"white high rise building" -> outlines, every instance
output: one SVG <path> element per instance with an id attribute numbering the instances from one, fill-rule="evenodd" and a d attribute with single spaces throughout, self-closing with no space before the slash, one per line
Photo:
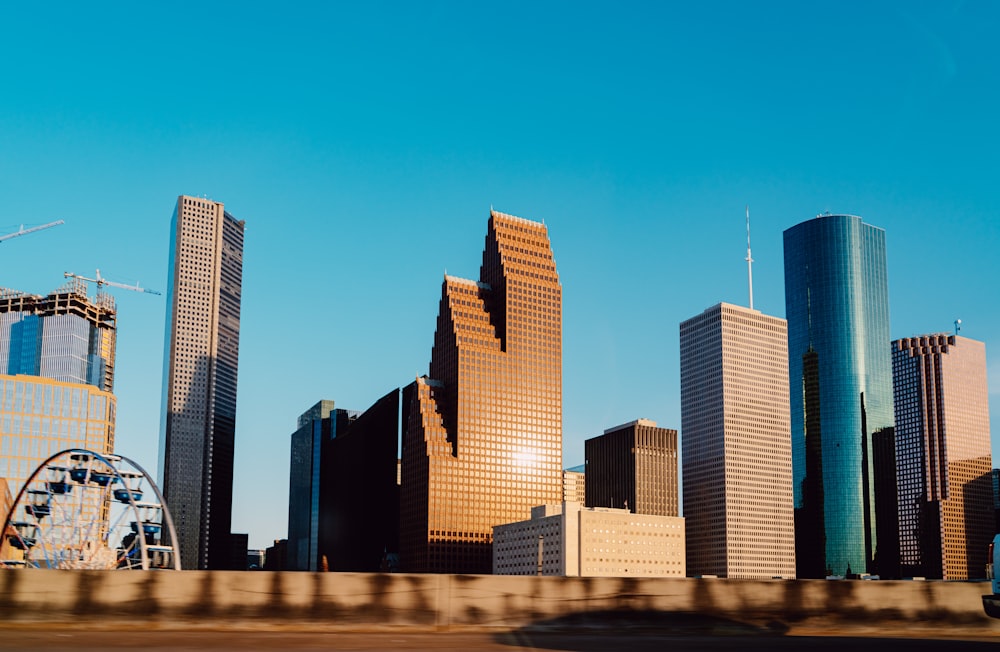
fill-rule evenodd
<path id="1" fill-rule="evenodd" d="M 721 302 L 680 325 L 683 511 L 686 523 L 688 574 L 736 578 L 795 577 L 795 560 L 786 321 L 751 309 Z"/>
<path id="2" fill-rule="evenodd" d="M 244 223 L 225 211 L 222 203 L 196 197 L 180 196 L 172 218 L 168 283 L 163 394 L 160 441 L 160 484 L 175 524 L 184 569 L 224 569 L 230 567 L 233 470 L 242 276 Z"/>

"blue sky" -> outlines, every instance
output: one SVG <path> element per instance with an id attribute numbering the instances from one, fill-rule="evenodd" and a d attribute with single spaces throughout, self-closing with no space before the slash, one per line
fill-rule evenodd
<path id="1" fill-rule="evenodd" d="M 961 317 L 964 335 L 987 342 L 995 460 L 1000 432 L 1000 156 L 1000 61 L 994 44 L 1000 6 L 993 2 L 730 2 L 292 3 L 48 4 L 5 7 L 0 36 L 0 233 L 64 218 L 66 225 L 0 243 L 0 286 L 44 294 L 61 284 L 64 270 L 165 290 L 169 217 L 178 194 L 207 195 L 247 222 L 233 526 L 259 548 L 286 534 L 288 441 L 298 415 L 323 397 L 357 410 L 427 370 L 443 273 L 477 277 L 489 207 L 547 223 L 564 289 L 564 465 L 583 462 L 583 440 L 613 425 L 642 417 L 679 429 L 678 323 L 720 301 L 746 303 L 744 206 L 749 204 L 753 226 L 755 308 L 783 317 L 782 230 L 825 211 L 851 213 L 887 230 L 892 337 L 947 331 Z M 164 298 L 119 290 L 117 451 L 156 469 L 164 320 Z"/>

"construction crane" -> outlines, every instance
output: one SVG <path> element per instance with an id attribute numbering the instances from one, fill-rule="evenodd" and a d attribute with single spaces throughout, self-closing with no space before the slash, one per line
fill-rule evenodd
<path id="1" fill-rule="evenodd" d="M 0 242 L 5 240 L 24 235 L 56 226 L 64 224 L 64 220 L 58 220 L 56 221 L 26 229 L 21 225 L 18 231 L 10 233 L 4 235 L 0 235 Z"/>
<path id="2" fill-rule="evenodd" d="M 160 292 L 140 287 L 138 281 L 134 286 L 125 284 L 118 283 L 108 280 L 101 276 L 99 269 L 96 270 L 95 278 L 86 277 L 69 272 L 64 272 L 64 278 L 73 278 L 84 281 L 95 283 L 99 289 L 103 286 L 107 286 L 156 295 L 160 295 Z"/>

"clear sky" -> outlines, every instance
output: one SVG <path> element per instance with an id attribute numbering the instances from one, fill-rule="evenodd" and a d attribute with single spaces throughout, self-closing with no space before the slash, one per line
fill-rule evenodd
<path id="1" fill-rule="evenodd" d="M 0 234 L 62 218 L 66 225 L 0 243 L 0 285 L 43 295 L 61 284 L 66 270 L 165 291 L 169 219 L 178 194 L 207 195 L 246 223 L 233 528 L 260 548 L 286 536 L 289 440 L 299 414 L 322 398 L 361 411 L 386 392 L 427 372 L 443 273 L 476 278 L 490 208 L 547 223 L 564 291 L 564 466 L 583 463 L 583 440 L 640 416 L 679 429 L 678 323 L 720 301 L 747 303 L 744 206 L 751 206 L 755 308 L 784 317 L 782 231 L 826 211 L 856 214 L 887 232 L 892 337 L 947 331 L 961 318 L 963 335 L 987 342 L 995 460 L 1000 452 L 1000 62 L 996 47 L 1000 2 L 733 1 L 729 2 L 590 2 L 12 3 L 0 18 Z M 163 353 L 164 297 L 118 290 L 117 450 L 156 473 Z"/>

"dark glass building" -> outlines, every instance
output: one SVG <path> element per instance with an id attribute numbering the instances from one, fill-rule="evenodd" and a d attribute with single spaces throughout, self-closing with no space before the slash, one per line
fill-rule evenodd
<path id="1" fill-rule="evenodd" d="M 287 569 L 292 570 L 319 571 L 319 534 L 322 445 L 336 433 L 338 423 L 344 428 L 357 414 L 353 412 L 335 408 L 333 400 L 321 400 L 297 418 L 297 429 L 291 436 L 287 554 Z"/>
<path id="2" fill-rule="evenodd" d="M 292 434 L 290 468 L 287 564 L 288 570 L 370 572 L 397 569 L 399 516 L 398 456 L 400 391 L 395 388 L 363 413 L 334 408 L 334 401 L 320 401 L 298 418 L 298 431 Z"/>
<path id="3" fill-rule="evenodd" d="M 885 231 L 850 215 L 822 215 L 784 231 L 784 260 L 790 387 L 797 577 L 806 578 L 871 572 L 878 544 L 876 531 L 873 434 L 894 425 L 891 358 L 887 345 L 890 339 Z"/>
<path id="4" fill-rule="evenodd" d="M 382 570 L 398 570 L 399 532 L 399 503 L 398 458 L 400 391 L 395 388 L 362 413 L 347 420 L 342 418 L 330 419 L 334 426 L 321 451 L 320 506 L 318 548 L 321 569 L 324 557 L 329 571 L 374 572 Z"/>

